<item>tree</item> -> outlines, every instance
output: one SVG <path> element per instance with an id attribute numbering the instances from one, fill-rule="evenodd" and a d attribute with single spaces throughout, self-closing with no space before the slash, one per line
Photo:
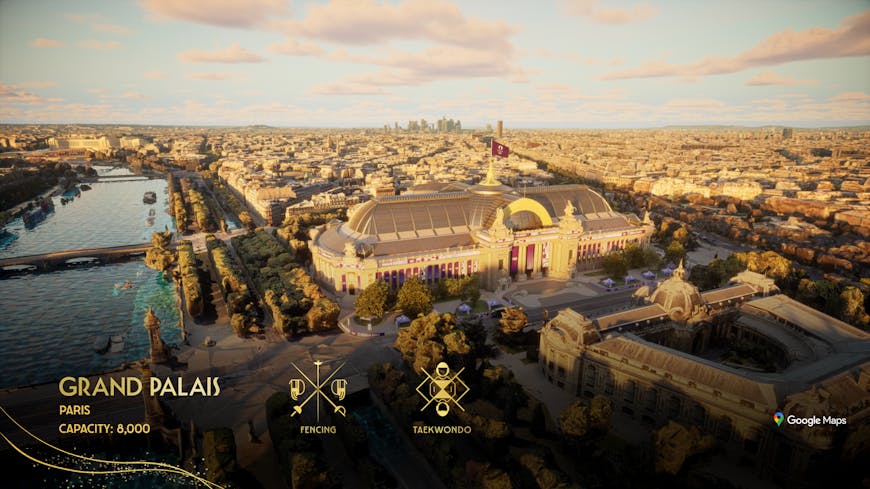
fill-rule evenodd
<path id="1" fill-rule="evenodd" d="M 520 308 L 508 308 L 503 311 L 501 319 L 499 320 L 500 330 L 504 335 L 509 336 L 521 333 L 528 323 L 528 315 Z"/>
<path id="2" fill-rule="evenodd" d="M 433 296 L 429 288 L 417 277 L 410 277 L 405 282 L 397 294 L 397 307 L 402 310 L 405 315 L 412 318 L 416 317 L 421 314 L 427 314 L 432 310 Z"/>
<path id="3" fill-rule="evenodd" d="M 604 432 L 610 428 L 612 409 L 610 400 L 606 396 L 597 395 L 592 400 L 589 412 L 589 428 Z"/>
<path id="4" fill-rule="evenodd" d="M 437 364 L 449 357 L 459 358 L 464 363 L 464 358 L 472 351 L 472 347 L 464 332 L 456 328 L 455 319 L 452 315 L 433 313 L 414 319 L 408 327 L 400 331 L 394 343 L 394 347 L 402 353 L 403 359 L 419 373 L 424 369 L 431 373 Z M 452 368 L 457 368 L 457 362 L 449 362 Z"/>
<path id="5" fill-rule="evenodd" d="M 696 426 L 688 430 L 682 425 L 671 420 L 655 433 L 655 461 L 656 471 L 674 475 L 678 473 L 686 460 L 691 456 L 707 450 L 713 446 L 715 440 L 710 436 L 702 436 Z"/>
<path id="6" fill-rule="evenodd" d="M 380 281 L 375 281 L 367 286 L 357 297 L 354 304 L 356 313 L 359 317 L 366 318 L 380 318 L 384 316 L 389 295 L 389 287 L 386 282 Z"/>
<path id="7" fill-rule="evenodd" d="M 306 315 L 309 331 L 313 331 L 324 330 L 334 328 L 337 324 L 338 318 L 340 314 L 340 306 L 334 301 L 328 298 L 322 297 L 315 300 L 311 308 Z"/>
<path id="8" fill-rule="evenodd" d="M 580 400 L 574 402 L 563 410 L 559 417 L 559 425 L 562 433 L 569 437 L 570 441 L 577 442 L 591 432 L 604 432 L 610 427 L 611 409 L 610 400 L 606 397 L 598 395 L 593 398 L 590 407 L 585 406 Z"/>
<path id="9" fill-rule="evenodd" d="M 589 432 L 589 421 L 588 408 L 579 400 L 575 401 L 563 410 L 559 417 L 559 427 L 563 434 L 575 440 L 582 438 Z"/>
<path id="10" fill-rule="evenodd" d="M 685 247 L 689 242 L 690 237 L 688 231 L 685 227 L 680 227 L 675 230 L 672 236 L 673 240 L 678 242 Z"/>
<path id="11" fill-rule="evenodd" d="M 618 253 L 612 253 L 612 254 L 605 256 L 602 261 L 602 267 L 608 276 L 616 278 L 621 278 L 625 277 L 628 271 L 628 265 L 622 254 Z"/>
<path id="12" fill-rule="evenodd" d="M 644 255 L 644 250 L 635 243 L 628 243 L 621 253 L 627 264 L 629 269 L 639 268 L 645 266 Z"/>
<path id="13" fill-rule="evenodd" d="M 865 310 L 864 304 L 865 300 L 864 294 L 857 288 L 853 286 L 847 286 L 840 294 L 839 298 L 842 305 L 840 316 L 843 320 L 866 331 L 870 328 L 870 317 Z"/>
<path id="14" fill-rule="evenodd" d="M 665 252 L 665 260 L 671 263 L 677 263 L 685 259 L 686 253 L 684 246 L 678 241 L 675 240 L 670 243 Z"/>

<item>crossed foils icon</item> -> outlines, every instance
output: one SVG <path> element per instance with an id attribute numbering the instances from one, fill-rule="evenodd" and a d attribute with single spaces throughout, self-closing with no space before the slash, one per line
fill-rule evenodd
<path id="1" fill-rule="evenodd" d="M 337 403 L 343 401 L 346 395 L 347 380 L 341 378 L 333 379 L 334 375 L 344 366 L 344 362 L 330 374 L 325 380 L 321 381 L 321 375 L 320 368 L 323 362 L 319 361 L 313 361 L 316 368 L 315 380 L 310 379 L 295 363 L 291 363 L 303 378 L 294 378 L 289 381 L 291 398 L 295 401 L 299 401 L 306 390 L 306 383 L 313 388 L 312 392 L 303 400 L 294 406 L 291 416 L 300 415 L 304 406 L 315 397 L 317 398 L 317 421 L 319 424 L 319 418 L 320 412 L 319 405 L 320 398 L 333 407 L 335 413 L 346 416 L 346 408 Z M 329 390 L 325 393 L 323 388 L 329 384 Z M 335 396 L 336 402 L 330 397 L 329 393 Z"/>
<path id="2" fill-rule="evenodd" d="M 426 377 L 415 389 L 426 402 L 421 411 L 425 410 L 433 401 L 436 405 L 435 409 L 437 414 L 442 417 L 446 416 L 450 410 L 450 402 L 463 411 L 465 410 L 458 402 L 468 393 L 469 388 L 459 377 L 464 368 L 461 369 L 455 374 L 451 376 L 449 367 L 444 361 L 437 364 L 434 375 L 429 374 L 425 369 L 422 369 Z"/>

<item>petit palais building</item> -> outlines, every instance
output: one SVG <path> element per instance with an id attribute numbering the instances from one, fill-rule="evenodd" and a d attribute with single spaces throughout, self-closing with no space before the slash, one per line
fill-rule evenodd
<path id="1" fill-rule="evenodd" d="M 682 262 L 673 275 L 633 308 L 595 318 L 586 317 L 570 309 L 562 310 L 541 329 L 539 366 L 546 379 L 577 396 L 591 398 L 600 394 L 610 399 L 614 414 L 654 430 L 672 420 L 716 437 L 729 454 L 761 476 L 789 487 L 804 487 L 807 473 L 825 467 L 829 457 L 856 461 L 870 453 L 870 334 L 780 294 L 772 279 L 746 270 L 732 279 L 727 287 L 701 292 L 686 280 Z M 846 425 L 821 424 L 816 426 L 776 424 L 772 418 L 775 412 L 802 418 L 829 416 L 848 420 Z"/>
<path id="2" fill-rule="evenodd" d="M 614 212 L 603 197 L 584 185 L 561 185 L 531 188 L 521 191 L 502 184 L 495 179 L 491 165 L 486 179 L 475 186 L 462 183 L 434 183 L 415 186 L 400 196 L 378 197 L 349 209 L 347 222 L 334 221 L 312 230 L 309 243 L 317 281 L 338 293 L 354 294 L 375 281 L 383 281 L 396 290 L 410 277 L 419 277 L 424 283 L 433 284 L 442 279 L 478 274 L 482 287 L 491 290 L 505 287 L 512 281 L 546 277 L 569 280 L 578 269 L 595 267 L 603 256 L 622 249 L 629 243 L 647 244 L 654 230 L 650 221 Z"/>

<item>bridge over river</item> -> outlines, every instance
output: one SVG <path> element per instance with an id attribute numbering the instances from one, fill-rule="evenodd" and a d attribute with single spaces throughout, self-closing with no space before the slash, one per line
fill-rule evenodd
<path id="1" fill-rule="evenodd" d="M 102 262 L 109 262 L 125 258 L 131 255 L 145 252 L 154 245 L 150 242 L 137 244 L 97 248 L 88 248 L 47 253 L 0 259 L 0 274 L 8 267 L 32 265 L 38 268 L 47 270 L 73 259 L 84 258 L 93 258 Z M 172 248 L 176 245 L 172 243 L 168 248 Z"/>

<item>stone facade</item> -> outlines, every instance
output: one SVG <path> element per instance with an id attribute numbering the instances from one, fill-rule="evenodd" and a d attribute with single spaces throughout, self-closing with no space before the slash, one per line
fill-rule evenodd
<path id="1" fill-rule="evenodd" d="M 444 278 L 478 274 L 482 288 L 496 290 L 514 281 L 546 277 L 567 280 L 579 269 L 596 267 L 602 256 L 621 250 L 630 243 L 647 245 L 654 230 L 651 223 L 634 220 L 613 211 L 602 197 L 587 187 L 579 185 L 564 185 L 529 190 L 523 194 L 494 180 L 491 170 L 487 179 L 479 185 L 442 184 L 443 191 L 420 193 L 411 190 L 408 195 L 376 198 L 350 209 L 348 222 L 333 222 L 312 230 L 310 242 L 316 279 L 323 285 L 339 293 L 353 294 L 377 280 L 385 281 L 395 290 L 409 277 L 417 276 L 430 285 Z"/>

